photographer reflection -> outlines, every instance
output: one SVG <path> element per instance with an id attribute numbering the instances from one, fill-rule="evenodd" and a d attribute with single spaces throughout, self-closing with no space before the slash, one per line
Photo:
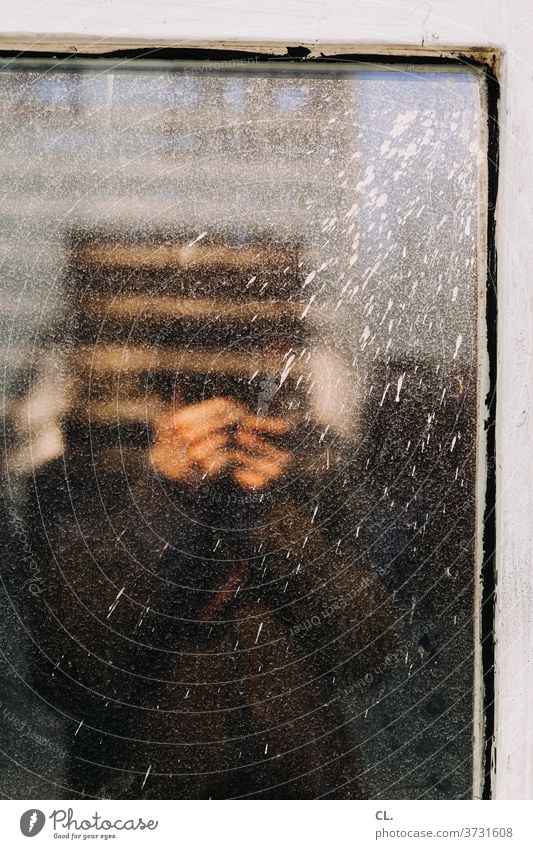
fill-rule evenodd
<path id="1" fill-rule="evenodd" d="M 170 408 L 155 420 L 153 440 L 142 473 L 118 475 L 95 451 L 90 436 L 33 473 L 26 516 L 33 555 L 43 566 L 44 592 L 23 602 L 37 647 L 31 666 L 33 688 L 66 720 L 70 742 L 68 795 L 167 798 L 357 798 L 365 795 L 341 706 L 343 690 L 379 663 L 394 645 L 394 610 L 372 569 L 358 554 L 354 522 L 347 520 L 337 479 L 305 468 L 297 454 L 279 445 L 292 431 L 288 418 L 258 415 L 230 397 L 215 397 L 199 403 Z"/>
<path id="2" fill-rule="evenodd" d="M 29 600 L 39 657 L 34 662 L 34 686 L 69 722 L 71 744 L 69 794 L 139 798 L 358 798 L 365 794 L 342 706 L 343 693 L 383 659 L 394 645 L 395 612 L 382 585 L 358 551 L 354 522 L 346 517 L 346 493 L 339 487 L 338 468 L 319 475 L 279 443 L 292 432 L 288 418 L 258 415 L 230 397 L 214 397 L 202 402 L 170 408 L 154 420 L 154 435 L 142 473 L 118 478 L 105 461 L 96 459 L 91 439 L 33 474 L 34 503 L 27 516 L 33 535 L 32 548 L 46 565 L 46 587 L 39 599 Z"/>
<path id="3" fill-rule="evenodd" d="M 397 612 L 359 536 L 357 395 L 342 359 L 313 336 L 297 302 L 201 298 L 196 271 L 191 296 L 170 299 L 159 247 L 122 247 L 121 262 L 146 262 L 154 276 L 152 300 L 121 291 L 113 300 L 97 286 L 121 286 L 126 274 L 102 267 L 103 248 L 99 247 L 94 268 L 87 270 L 85 253 L 73 273 L 75 310 L 65 336 L 72 340 L 72 402 L 59 414 L 25 417 L 41 423 L 30 444 L 43 446 L 38 462 L 32 447 L 24 508 L 28 545 L 44 576 L 40 597 L 28 598 L 16 567 L 9 578 L 32 635 L 31 685 L 64 721 L 70 742 L 67 796 L 127 798 L 359 798 L 367 795 L 354 744 L 354 727 L 361 718 L 346 711 L 346 693 L 397 646 Z M 202 339 L 211 349 L 194 347 L 196 323 L 205 329 L 206 315 L 214 322 Z"/>

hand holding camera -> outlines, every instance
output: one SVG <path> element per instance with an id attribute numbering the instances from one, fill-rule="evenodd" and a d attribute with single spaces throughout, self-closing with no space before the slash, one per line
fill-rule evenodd
<path id="1" fill-rule="evenodd" d="M 277 480 L 286 470 L 292 458 L 292 454 L 273 444 L 272 437 L 281 436 L 289 430 L 289 424 L 282 418 L 250 414 L 248 409 L 230 398 L 214 397 L 208 400 L 165 412 L 155 421 L 155 438 L 151 453 L 151 461 L 157 471 L 169 478 L 197 486 L 206 480 L 213 479 L 225 473 L 229 474 L 243 489 L 256 491 L 264 489 Z"/>

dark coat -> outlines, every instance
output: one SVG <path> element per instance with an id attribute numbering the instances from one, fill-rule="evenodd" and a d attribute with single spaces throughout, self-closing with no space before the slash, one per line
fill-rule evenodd
<path id="1" fill-rule="evenodd" d="M 47 572 L 42 593 L 25 600 L 36 646 L 33 663 L 33 685 L 69 720 L 72 740 L 71 786 L 74 792 L 117 797 L 194 798 L 250 796 L 254 798 L 353 798 L 364 794 L 345 727 L 347 719 L 340 708 L 346 691 L 395 650 L 397 612 L 356 540 L 356 523 L 335 474 L 314 489 L 301 480 L 299 493 L 290 484 L 264 496 L 246 495 L 224 481 L 194 492 L 161 480 L 148 465 L 134 479 L 113 475 L 76 453 L 48 466 L 33 477 L 27 515 L 32 551 Z"/>

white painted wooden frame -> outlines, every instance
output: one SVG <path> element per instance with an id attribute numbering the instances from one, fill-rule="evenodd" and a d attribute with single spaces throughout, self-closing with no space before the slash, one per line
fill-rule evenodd
<path id="1" fill-rule="evenodd" d="M 533 799 L 533 725 L 529 720 L 533 705 L 533 567 L 533 369 L 532 350 L 533 320 L 530 307 L 533 279 L 533 6 L 528 0 L 323 0 L 209 0 L 200 4 L 176 0 L 3 0 L 0 10 L 0 49 L 102 52 L 112 44 L 118 47 L 191 46 L 276 49 L 303 44 L 317 54 L 323 50 L 355 53 L 425 55 L 475 55 L 495 62 L 502 86 L 500 138 L 500 172 L 497 220 L 498 275 L 499 279 L 497 453 L 496 757 L 493 775 L 493 798 Z"/>

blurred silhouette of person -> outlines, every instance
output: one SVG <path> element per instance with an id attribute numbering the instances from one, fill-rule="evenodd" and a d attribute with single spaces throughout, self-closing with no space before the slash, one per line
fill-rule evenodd
<path id="1" fill-rule="evenodd" d="M 170 408 L 157 418 L 143 473 L 118 479 L 95 454 L 89 438 L 85 457 L 79 447 L 33 473 L 33 505 L 26 511 L 32 551 L 47 575 L 41 596 L 28 600 L 38 653 L 33 665 L 34 685 L 69 720 L 72 743 L 68 792 L 74 795 L 165 798 L 357 798 L 365 795 L 342 707 L 344 689 L 382 661 L 394 642 L 394 608 L 371 567 L 357 552 L 353 523 L 347 524 L 337 481 L 312 486 L 295 453 L 275 443 L 292 429 L 287 418 L 257 415 L 232 398 L 214 397 L 198 403 Z"/>
<path id="2" fill-rule="evenodd" d="M 358 535 L 352 411 L 357 399 L 340 357 L 319 349 L 306 357 L 309 391 L 297 417 L 279 392 L 298 356 L 292 347 L 279 375 L 267 373 L 260 380 L 256 404 L 250 398 L 248 377 L 236 381 L 236 392 L 211 385 L 211 397 L 191 401 L 185 379 L 178 378 L 173 402 L 145 428 L 141 466 L 128 466 L 122 420 L 105 424 L 105 439 L 90 415 L 93 400 L 91 368 L 77 377 L 77 413 L 72 417 L 50 405 L 54 387 L 38 388 L 25 418 L 39 424 L 27 452 L 24 545 L 41 570 L 43 591 L 33 598 L 25 594 L 17 540 L 11 546 L 10 594 L 18 600 L 32 637 L 31 686 L 64 718 L 70 739 L 67 795 L 139 798 L 356 798 L 366 795 L 353 749 L 352 718 L 346 716 L 346 691 L 382 662 L 395 643 L 395 609 Z M 73 308 L 67 335 L 77 345 L 102 345 L 100 322 L 85 324 L 85 311 Z M 222 326 L 218 347 L 229 351 L 233 330 Z M 274 342 L 284 339 L 278 319 L 273 330 Z M 123 379 L 119 372 L 111 374 L 110 386 Z M 303 355 L 309 342 L 300 328 Z M 227 378 L 214 375 L 222 388 Z"/>

